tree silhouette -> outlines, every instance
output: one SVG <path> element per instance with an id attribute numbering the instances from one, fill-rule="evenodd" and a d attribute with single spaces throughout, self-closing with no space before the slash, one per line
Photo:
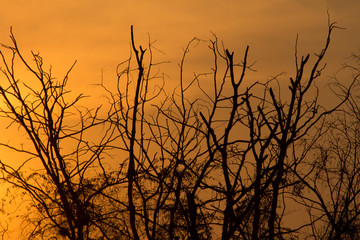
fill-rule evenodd
<path id="1" fill-rule="evenodd" d="M 26 193 L 36 211 L 35 217 L 29 218 L 31 230 L 26 237 L 32 239 L 56 237 L 60 235 L 70 239 L 280 239 L 303 237 L 309 225 L 313 229 L 311 237 L 337 239 L 345 232 L 355 232 L 351 236 L 357 236 L 357 198 L 356 137 L 346 133 L 356 130 L 356 124 L 327 123 L 326 116 L 344 120 L 337 113 L 341 108 L 344 119 L 357 114 L 357 100 L 344 85 L 339 84 L 341 91 L 334 94 L 340 97 L 337 104 L 327 108 L 319 104 L 319 90 L 315 84 L 325 66 L 323 62 L 335 24 L 329 24 L 327 38 L 321 51 L 313 56 L 298 57 L 297 44 L 295 51 L 295 75 L 281 85 L 277 77 L 264 81 L 249 82 L 246 77 L 253 67 L 249 60 L 250 48 L 246 47 L 241 60 L 231 51 L 222 47 L 215 35 L 208 43 L 213 60 L 209 73 L 196 73 L 191 79 L 186 73 L 186 64 L 192 49 L 204 41 L 195 38 L 187 44 L 179 65 L 180 74 L 178 88 L 168 91 L 159 69 L 162 65 L 153 60 L 154 45 L 150 40 L 146 49 L 136 44 L 133 28 L 131 28 L 131 53 L 129 58 L 118 65 L 116 87 L 109 87 L 104 80 L 98 85 L 106 98 L 102 106 L 94 109 L 85 108 L 80 106 L 81 94 L 72 100 L 67 85 L 69 71 L 62 80 L 53 79 L 50 71 L 45 71 L 42 57 L 33 53 L 34 67 L 23 57 L 11 32 L 12 46 L 2 46 L 10 52 L 10 60 L 2 50 L 3 70 L 6 81 L 0 84 L 0 94 L 5 104 L 1 109 L 1 114 L 11 120 L 11 125 L 22 129 L 27 135 L 30 148 L 2 142 L 1 146 L 29 156 L 18 168 L 9 161 L 1 161 L 2 179 Z M 297 203 L 307 208 L 310 221 L 302 227 L 289 226 L 284 219 L 287 205 Z M 351 150 L 351 161 L 343 157 L 342 146 L 335 148 L 330 139 L 338 135 L 337 131 L 344 133 L 342 137 L 351 141 L 341 141 Z M 22 64 L 38 82 L 18 80 L 15 69 Z M 28 165 L 38 161 L 40 170 L 32 170 Z M 327 184 L 327 190 L 319 191 L 318 184 Z M 339 161 L 329 162 L 326 156 L 331 156 Z M 344 103 L 351 111 L 344 110 Z M 330 200 L 324 195 L 330 192 Z M 324 220 L 328 225 L 318 224 Z"/>
<path id="2" fill-rule="evenodd" d="M 342 100 L 346 100 L 344 105 L 331 115 L 323 125 L 319 128 L 317 141 L 311 144 L 312 145 L 309 152 L 314 155 L 310 159 L 304 162 L 306 171 L 298 172 L 297 175 L 308 192 L 303 191 L 299 192 L 298 201 L 307 208 L 310 223 L 312 227 L 311 235 L 315 239 L 355 239 L 359 238 L 359 222 L 360 218 L 359 211 L 359 196 L 360 190 L 357 183 L 360 177 L 359 158 L 359 106 L 357 93 L 359 86 L 358 78 L 359 78 L 358 58 L 355 54 L 356 65 L 345 65 L 343 70 L 349 69 L 352 74 L 352 93 L 340 82 L 336 79 L 331 85 L 333 92 Z"/>
<path id="3" fill-rule="evenodd" d="M 0 144 L 6 148 L 28 156 L 18 167 L 13 167 L 12 161 L 2 161 L 0 165 L 4 180 L 27 194 L 32 202 L 30 211 L 37 210 L 37 216 L 30 219 L 32 227 L 26 237 L 29 239 L 48 238 L 55 235 L 65 236 L 69 239 L 89 239 L 100 234 L 106 236 L 101 225 L 102 219 L 107 213 L 102 210 L 101 205 L 103 200 L 102 193 L 110 187 L 116 185 L 121 179 L 111 177 L 110 172 L 106 171 L 102 163 L 103 155 L 112 139 L 112 135 L 105 131 L 102 137 L 98 138 L 97 142 L 90 142 L 86 137 L 87 132 L 105 123 L 97 120 L 99 109 L 89 110 L 82 110 L 76 106 L 83 96 L 76 96 L 73 100 L 69 100 L 69 92 L 66 88 L 70 70 L 62 80 L 56 80 L 51 73 L 51 67 L 48 72 L 44 68 L 43 60 L 37 53 L 32 53 L 34 63 L 30 65 L 20 51 L 14 36 L 11 31 L 12 46 L 1 45 L 4 50 L 0 52 L 3 63 L 2 71 L 3 79 L 0 88 L 0 94 L 4 103 L 1 109 L 2 116 L 11 121 L 11 125 L 16 126 L 20 131 L 25 132 L 26 139 L 29 145 L 25 146 L 4 143 Z M 17 77 L 17 71 L 23 67 L 30 72 L 32 78 L 22 80 Z M 6 50 L 10 52 L 10 57 L 7 59 Z M 73 118 L 78 120 L 75 124 Z M 34 166 L 36 170 L 32 170 Z"/>

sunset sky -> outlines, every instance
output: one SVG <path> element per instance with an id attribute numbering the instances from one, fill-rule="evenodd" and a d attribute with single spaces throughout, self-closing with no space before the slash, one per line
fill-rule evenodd
<path id="1" fill-rule="evenodd" d="M 115 66 L 129 57 L 130 28 L 133 24 L 137 44 L 147 45 L 149 36 L 157 41 L 155 46 L 165 54 L 156 54 L 160 61 L 170 61 L 162 70 L 176 82 L 177 66 L 183 53 L 183 49 L 190 40 L 195 37 L 205 40 L 211 39 L 214 33 L 240 60 L 247 45 L 250 45 L 249 60 L 256 63 L 257 77 L 265 79 L 283 72 L 288 76 L 294 74 L 294 53 L 296 36 L 299 36 L 299 54 L 315 53 L 320 51 L 324 45 L 328 26 L 328 12 L 332 21 L 344 30 L 337 29 L 334 33 L 331 45 L 325 60 L 328 64 L 326 75 L 330 75 L 336 72 L 352 53 L 360 51 L 360 0 L 244 0 L 188 0 L 176 1 L 154 0 L 150 1 L 140 0 L 129 1 L 117 0 L 32 0 L 1 0 L 0 27 L 0 43 L 9 44 L 10 26 L 12 28 L 20 49 L 28 58 L 31 50 L 38 52 L 44 59 L 47 66 L 52 65 L 56 76 L 61 79 L 76 59 L 77 63 L 70 79 L 74 91 L 84 91 L 90 94 L 93 89 L 90 85 L 100 82 L 102 71 L 106 80 L 115 81 Z M 201 54 L 191 56 L 196 64 L 191 72 L 204 65 L 209 55 Z M 0 159 L 7 155 L 2 153 Z"/>
<path id="2" fill-rule="evenodd" d="M 358 14 L 360 7 L 360 2 L 356 0 L 260 0 L 253 1 L 237 0 L 222 1 L 216 0 L 180 1 L 146 0 L 128 1 L 109 0 L 105 1 L 96 0 L 32 1 L 3 1 L 0 17 L 0 43 L 9 43 L 9 30 L 11 25 L 21 50 L 27 53 L 31 50 L 40 53 L 47 63 L 52 65 L 58 78 L 62 76 L 76 59 L 78 62 L 72 76 L 73 83 L 84 85 L 99 82 L 102 70 L 108 79 L 114 78 L 114 66 L 129 56 L 130 26 L 134 25 L 137 42 L 146 46 L 148 36 L 157 41 L 156 46 L 166 54 L 159 57 L 171 62 L 168 69 L 175 69 L 180 59 L 183 47 L 195 36 L 208 41 L 212 36 L 212 32 L 240 57 L 246 46 L 250 45 L 249 60 L 257 62 L 255 68 L 261 76 L 268 77 L 283 72 L 291 74 L 294 69 L 294 46 L 296 37 L 299 33 L 299 47 L 300 53 L 319 51 L 324 44 L 327 28 L 327 9 L 329 9 L 331 20 L 347 30 L 335 31 L 327 58 L 330 68 L 337 69 L 352 52 L 356 52 L 360 44 L 360 18 Z M 200 65 L 204 56 L 198 55 L 196 60 Z"/>

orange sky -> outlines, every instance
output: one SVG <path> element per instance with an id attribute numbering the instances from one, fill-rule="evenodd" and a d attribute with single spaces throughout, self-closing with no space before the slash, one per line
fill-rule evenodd
<path id="1" fill-rule="evenodd" d="M 313 52 L 319 49 L 324 43 L 327 25 L 327 6 L 331 15 L 331 19 L 347 29 L 343 31 L 336 31 L 327 59 L 332 68 L 337 68 L 360 44 L 360 19 L 357 15 L 360 9 L 360 2 L 356 0 L 260 0 L 253 1 L 239 0 L 222 1 L 218 0 L 191 0 L 173 1 L 157 0 L 147 1 L 143 0 L 129 1 L 110 0 L 104 1 L 99 0 L 27 1 L 23 0 L 13 1 L 7 0 L 2 2 L 0 18 L 0 42 L 9 43 L 9 29 L 11 25 L 20 46 L 24 51 L 37 50 L 53 68 L 60 78 L 75 59 L 79 61 L 73 73 L 72 82 L 81 83 L 82 90 L 86 84 L 99 82 L 102 69 L 110 80 L 114 75 L 114 66 L 129 56 L 129 27 L 133 23 L 138 41 L 143 40 L 142 44 L 146 44 L 147 33 L 154 39 L 158 39 L 157 46 L 167 54 L 162 56 L 163 60 L 170 60 L 175 68 L 181 56 L 182 49 L 193 36 L 208 40 L 213 32 L 221 39 L 225 41 L 225 45 L 241 54 L 246 45 L 250 45 L 250 60 L 257 61 L 255 68 L 261 76 L 275 75 L 281 72 L 293 73 L 294 45 L 297 32 L 300 37 L 300 50 Z M 193 56 L 201 64 L 203 56 Z"/>
<path id="2" fill-rule="evenodd" d="M 70 77 L 70 86 L 76 93 L 83 92 L 94 95 L 94 88 L 91 84 L 99 83 L 103 70 L 105 81 L 115 82 L 115 66 L 129 57 L 130 25 L 134 25 L 137 43 L 146 45 L 148 34 L 157 41 L 156 46 L 163 51 L 166 55 L 157 54 L 160 60 L 169 60 L 170 64 L 163 65 L 163 69 L 175 83 L 177 79 L 178 63 L 182 55 L 183 47 L 195 36 L 205 40 L 211 38 L 214 31 L 227 47 L 236 52 L 235 57 L 241 58 L 246 45 L 250 45 L 249 62 L 257 61 L 254 67 L 257 71 L 250 76 L 260 81 L 283 72 L 286 79 L 294 73 L 294 46 L 296 37 L 299 33 L 299 51 L 304 54 L 317 52 L 323 47 L 327 31 L 327 7 L 333 20 L 346 29 L 334 31 L 331 45 L 325 60 L 328 64 L 325 77 L 335 73 L 353 52 L 360 48 L 360 18 L 357 14 L 360 10 L 360 0 L 258 0 L 254 1 L 238 0 L 227 0 L 225 5 L 221 0 L 194 0 L 171 1 L 159 0 L 147 1 L 143 0 L 129 1 L 109 0 L 105 1 L 97 0 L 29 1 L 21 0 L 15 1 L 3 0 L 0 17 L 0 43 L 10 43 L 9 32 L 11 25 L 21 50 L 28 56 L 31 50 L 39 51 L 46 64 L 52 64 L 54 75 L 61 79 L 74 61 L 78 61 Z M 191 66 L 186 66 L 186 70 L 191 74 L 205 66 L 209 69 L 209 56 L 199 51 L 191 55 Z M 16 143 L 21 136 L 11 134 L 11 141 Z M 1 152 L 0 159 L 8 158 L 8 153 Z M 4 132 L 0 134 L 2 139 L 7 136 Z"/>
<path id="3" fill-rule="evenodd" d="M 105 78 L 111 81 L 115 79 L 115 65 L 129 57 L 130 25 L 134 25 L 137 43 L 146 44 L 147 34 L 158 41 L 156 46 L 166 53 L 160 59 L 172 61 L 170 65 L 165 65 L 163 70 L 173 77 L 177 74 L 173 72 L 182 55 L 182 48 L 195 36 L 206 40 L 212 37 L 211 32 L 217 33 L 218 38 L 224 40 L 225 46 L 237 52 L 237 56 L 242 55 L 246 45 L 250 45 L 249 60 L 257 62 L 254 68 L 258 71 L 259 77 L 267 77 L 276 75 L 281 72 L 292 74 L 294 70 L 294 46 L 297 33 L 299 36 L 299 48 L 302 53 L 318 51 L 323 46 L 327 31 L 327 7 L 332 19 L 347 30 L 335 31 L 326 60 L 329 64 L 327 74 L 333 74 L 352 52 L 356 52 L 360 45 L 360 0 L 226 0 L 187 0 L 177 1 L 153 0 L 149 1 L 141 0 L 128 1 L 118 0 L 51 0 L 1 0 L 0 20 L 0 43 L 10 43 L 9 30 L 11 25 L 21 50 L 27 53 L 31 50 L 38 51 L 48 64 L 53 65 L 55 74 L 61 78 L 76 59 L 78 61 L 70 80 L 81 91 L 93 89 L 87 85 L 99 83 L 102 69 L 105 74 Z M 203 62 L 206 55 L 192 55 L 199 67 Z"/>
<path id="4" fill-rule="evenodd" d="M 9 32 L 11 25 L 20 48 L 28 57 L 31 50 L 39 52 L 47 65 L 52 64 L 55 77 L 62 78 L 74 61 L 78 61 L 70 77 L 70 87 L 76 93 L 83 92 L 94 95 L 97 89 L 90 84 L 100 83 L 102 70 L 106 82 L 115 82 L 115 66 L 129 57 L 130 26 L 134 25 L 137 43 L 146 45 L 149 33 L 152 39 L 157 39 L 156 47 L 166 53 L 156 55 L 159 59 L 172 62 L 161 67 L 172 78 L 168 81 L 177 82 L 178 64 L 185 46 L 194 36 L 207 40 L 212 37 L 212 32 L 217 34 L 227 47 L 236 52 L 235 57 L 240 60 L 247 45 L 250 45 L 249 62 L 257 61 L 254 67 L 257 71 L 249 76 L 261 81 L 283 72 L 285 80 L 294 73 L 294 46 L 296 37 L 299 33 L 299 51 L 304 54 L 317 52 L 323 47 L 327 31 L 327 7 L 332 19 L 347 30 L 338 30 L 334 32 L 331 45 L 325 60 L 328 64 L 325 76 L 329 76 L 337 71 L 348 57 L 360 47 L 360 0 L 354 0 L 229 0 L 225 1 L 215 0 L 188 0 L 176 1 L 154 0 L 150 1 L 140 0 L 133 1 L 111 0 L 66 0 L 58 1 L 38 0 L 34 1 L 18 0 L 2 0 L 0 19 L 0 43 L 10 43 Z M 204 67 L 209 68 L 209 56 L 200 51 L 195 51 L 190 57 L 193 61 L 184 69 L 190 73 L 203 71 Z M 23 137 L 18 134 L 10 134 L 12 142 L 16 142 Z M 9 159 L 9 153 L 1 152 L 0 159 Z M 4 140 L 8 135 L 2 130 L 0 137 Z"/>

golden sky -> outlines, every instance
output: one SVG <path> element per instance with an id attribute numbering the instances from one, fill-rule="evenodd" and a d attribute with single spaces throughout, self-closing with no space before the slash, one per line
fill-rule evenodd
<path id="1" fill-rule="evenodd" d="M 0 43 L 10 43 L 9 32 L 11 26 L 20 48 L 30 60 L 30 51 L 40 52 L 47 65 L 52 65 L 55 77 L 62 78 L 76 59 L 77 63 L 70 77 L 70 88 L 76 93 L 84 92 L 90 95 L 96 95 L 95 100 L 98 104 L 96 88 L 91 84 L 99 83 L 103 72 L 105 82 L 115 82 L 116 78 L 115 69 L 117 64 L 129 58 L 130 26 L 134 24 L 136 42 L 145 46 L 148 42 L 148 35 L 157 40 L 156 46 L 166 54 L 156 54 L 155 59 L 161 61 L 171 61 L 160 69 L 170 76 L 170 81 L 177 82 L 178 66 L 185 45 L 195 36 L 205 40 L 212 38 L 212 33 L 216 34 L 230 50 L 235 51 L 235 58 L 241 61 L 246 45 L 250 45 L 249 62 L 257 62 L 253 68 L 258 71 L 250 76 L 261 81 L 283 72 L 286 79 L 294 73 L 294 47 L 297 34 L 299 34 L 299 51 L 303 54 L 318 52 L 323 47 L 327 32 L 328 10 L 333 21 L 346 30 L 335 30 L 331 45 L 325 60 L 328 64 L 325 77 L 335 73 L 354 51 L 360 48 L 360 0 L 231 0 L 188 0 L 176 1 L 154 0 L 150 1 L 140 0 L 133 1 L 113 0 L 64 0 L 60 1 L 38 0 L 33 1 L 21 0 L 1 0 L 0 27 Z M 196 50 L 191 56 L 191 65 L 185 68 L 188 73 L 209 71 L 209 54 Z M 11 141 L 17 142 L 21 136 L 11 134 Z M 0 157 L 5 158 L 8 154 L 2 153 Z"/>
<path id="2" fill-rule="evenodd" d="M 55 76 L 61 79 L 76 59 L 77 63 L 70 77 L 70 88 L 77 93 L 96 94 L 96 88 L 90 84 L 99 84 L 103 72 L 105 81 L 115 82 L 115 66 L 129 57 L 130 26 L 134 25 L 136 42 L 145 46 L 148 42 L 148 35 L 157 40 L 156 47 L 162 50 L 166 55 L 158 54 L 159 60 L 171 61 L 160 69 L 170 76 L 170 81 L 177 82 L 178 66 L 185 45 L 195 36 L 205 40 L 211 39 L 214 32 L 224 42 L 225 46 L 236 52 L 235 57 L 240 60 L 247 45 L 250 45 L 249 62 L 257 62 L 253 68 L 257 70 L 256 74 L 251 76 L 261 81 L 283 72 L 286 79 L 294 73 L 294 47 L 297 34 L 299 34 L 299 52 L 303 54 L 318 52 L 324 45 L 327 32 L 328 10 L 333 21 L 346 30 L 335 30 L 332 42 L 325 60 L 328 64 L 325 74 L 325 79 L 337 71 L 353 52 L 357 52 L 360 47 L 360 1 L 356 0 L 229 0 L 188 0 L 176 1 L 154 0 L 150 1 L 140 0 L 133 1 L 113 0 L 64 0 L 60 1 L 38 0 L 34 1 L 18 0 L 0 0 L 2 4 L 0 18 L 0 43 L 10 43 L 9 32 L 11 26 L 20 47 L 30 60 L 30 51 L 40 52 L 47 65 L 52 65 Z M 198 71 L 202 72 L 201 67 L 209 68 L 209 56 L 200 51 L 191 55 L 191 65 L 185 69 L 191 73 Z M 17 135 L 11 135 L 12 141 L 16 141 Z"/>
<path id="3" fill-rule="evenodd" d="M 52 64 L 56 73 L 60 78 L 74 61 L 78 61 L 71 81 L 85 85 L 99 82 L 102 69 L 109 78 L 114 77 L 114 66 L 128 57 L 129 49 L 130 25 L 134 25 L 135 33 L 139 43 L 146 44 L 148 34 L 157 41 L 157 47 L 166 53 L 162 56 L 163 60 L 170 60 L 174 66 L 178 63 L 186 43 L 195 36 L 206 40 L 212 37 L 211 32 L 216 33 L 219 38 L 223 40 L 226 46 L 242 54 L 246 45 L 250 45 L 250 60 L 257 61 L 255 69 L 264 76 L 269 76 L 284 72 L 292 73 L 293 68 L 295 34 L 299 34 L 299 49 L 304 53 L 318 51 L 323 45 L 327 29 L 327 7 L 332 21 L 337 21 L 339 26 L 347 29 L 335 32 L 327 60 L 331 68 L 338 68 L 352 52 L 356 51 L 360 44 L 360 19 L 358 15 L 360 4 L 358 0 L 236 0 L 188 0 L 176 1 L 154 0 L 150 1 L 140 0 L 133 1 L 113 0 L 65 0 L 61 1 L 37 0 L 33 1 L 17 0 L 2 0 L 0 19 L 0 43 L 9 43 L 9 30 L 11 25 L 20 46 L 26 52 L 32 50 L 39 51 L 48 64 Z M 201 65 L 203 56 L 194 56 Z"/>
<path id="4" fill-rule="evenodd" d="M 327 32 L 328 10 L 332 20 L 347 29 L 335 31 L 327 57 L 329 75 L 335 72 L 352 52 L 356 52 L 360 45 L 360 0 L 203 0 L 132 0 L 31 0 L 1 0 L 0 21 L 0 43 L 10 43 L 9 32 L 11 25 L 21 50 L 28 53 L 32 50 L 40 53 L 47 63 L 53 66 L 55 74 L 61 78 L 76 59 L 78 61 L 70 80 L 82 91 L 91 91 L 90 84 L 99 83 L 103 70 L 106 79 L 115 80 L 115 66 L 129 57 L 130 26 L 134 25 L 137 42 L 146 45 L 148 34 L 157 41 L 156 46 L 166 54 L 160 56 L 161 60 L 170 60 L 170 65 L 165 65 L 163 71 L 174 70 L 182 55 L 182 50 L 194 36 L 206 40 L 212 37 L 212 31 L 224 42 L 225 46 L 236 52 L 237 56 L 242 56 L 246 45 L 250 45 L 249 60 L 258 62 L 254 67 L 262 77 L 266 78 L 284 72 L 292 74 L 294 70 L 294 46 L 296 37 L 299 33 L 299 51 L 303 54 L 320 50 L 324 43 Z M 198 65 L 204 64 L 206 55 L 192 55 Z M 175 72 L 166 72 L 171 76 L 176 76 Z"/>

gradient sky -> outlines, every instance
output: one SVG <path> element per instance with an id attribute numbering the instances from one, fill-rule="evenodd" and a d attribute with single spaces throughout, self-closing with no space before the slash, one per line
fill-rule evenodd
<path id="1" fill-rule="evenodd" d="M 137 43 L 147 45 L 148 34 L 157 41 L 156 46 L 166 54 L 159 56 L 160 60 L 167 60 L 171 62 L 162 69 L 172 77 L 176 77 L 175 71 L 182 54 L 182 49 L 194 36 L 206 40 L 212 37 L 212 32 L 217 34 L 218 38 L 224 41 L 225 46 L 236 52 L 236 56 L 242 56 L 246 45 L 250 45 L 249 59 L 256 62 L 257 77 L 268 78 L 283 72 L 291 75 L 294 71 L 294 46 L 296 37 L 299 33 L 299 51 L 304 54 L 318 52 L 323 46 L 327 32 L 328 10 L 332 19 L 346 30 L 335 30 L 326 60 L 328 64 L 327 75 L 335 73 L 353 52 L 357 52 L 360 45 L 360 0 L 229 0 L 225 1 L 217 0 L 153 0 L 149 1 L 141 0 L 128 1 L 118 0 L 32 0 L 1 0 L 0 25 L 0 43 L 10 43 L 9 32 L 11 25 L 21 50 L 27 54 L 32 50 L 40 53 L 47 63 L 52 65 L 56 76 L 61 78 L 76 59 L 78 61 L 70 80 L 75 91 L 91 91 L 90 84 L 99 83 L 103 70 L 105 78 L 111 81 L 115 79 L 115 66 L 129 57 L 130 26 L 134 25 Z M 205 63 L 207 55 L 196 54 L 191 56 L 198 67 Z"/>
<path id="2" fill-rule="evenodd" d="M 102 69 L 107 78 L 113 78 L 115 65 L 129 56 L 130 25 L 134 25 L 136 37 L 139 44 L 146 44 L 148 35 L 157 40 L 157 47 L 166 53 L 161 59 L 170 61 L 174 70 L 182 54 L 182 48 L 195 36 L 206 40 L 210 38 L 213 31 L 231 49 L 242 55 L 245 45 L 250 45 L 250 60 L 257 61 L 255 68 L 261 76 L 267 77 L 283 72 L 293 73 L 294 67 L 294 44 L 297 34 L 299 34 L 299 50 L 304 53 L 316 51 L 323 46 L 327 29 L 327 7 L 330 11 L 331 20 L 347 30 L 336 31 L 327 58 L 330 68 L 335 69 L 353 52 L 360 46 L 360 18 L 358 14 L 360 7 L 360 1 L 356 0 L 247 0 L 230 0 L 226 1 L 214 0 L 188 0 L 176 1 L 154 0 L 150 1 L 140 0 L 132 1 L 110 0 L 79 0 L 47 1 L 3 0 L 1 5 L 0 24 L 0 43 L 9 43 L 9 30 L 11 25 L 23 52 L 39 51 L 48 64 L 52 64 L 56 73 L 60 78 L 74 61 L 79 60 L 71 78 L 76 84 L 81 83 L 82 88 L 87 84 L 99 82 Z M 195 61 L 201 64 L 204 56 L 194 55 Z"/>
<path id="3" fill-rule="evenodd" d="M 76 59 L 77 63 L 70 77 L 69 88 L 77 94 L 84 92 L 89 95 L 96 95 L 92 99 L 98 104 L 98 89 L 92 85 L 100 83 L 102 73 L 107 83 L 115 83 L 116 77 L 115 71 L 117 64 L 129 58 L 130 34 L 130 26 L 134 25 L 136 42 L 146 46 L 149 34 L 156 41 L 156 46 L 166 54 L 155 54 L 155 60 L 171 62 L 162 66 L 161 70 L 171 77 L 166 82 L 178 83 L 178 64 L 183 53 L 183 49 L 194 36 L 206 40 L 212 38 L 212 33 L 216 34 L 226 47 L 235 52 L 235 57 L 238 61 L 242 58 L 246 45 L 250 45 L 249 62 L 257 62 L 253 68 L 258 71 L 250 74 L 250 83 L 255 78 L 259 81 L 263 81 L 282 72 L 286 82 L 294 73 L 294 47 L 297 34 L 299 35 L 299 55 L 318 52 L 324 45 L 327 32 L 328 18 L 327 11 L 329 11 L 332 21 L 337 21 L 338 25 L 347 29 L 334 31 L 331 45 L 325 59 L 328 64 L 324 76 L 325 81 L 340 68 L 345 61 L 349 61 L 349 56 L 360 48 L 360 0 L 229 0 L 188 0 L 176 1 L 154 0 L 150 1 L 140 0 L 133 1 L 111 0 L 64 0 L 60 1 L 38 0 L 34 1 L 20 0 L 0 0 L 2 4 L 0 16 L 0 43 L 9 44 L 10 27 L 12 27 L 19 46 L 25 56 L 31 59 L 30 51 L 40 52 L 45 61 L 46 66 L 52 65 L 53 76 L 61 79 Z M 188 73 L 209 71 L 211 58 L 210 52 L 195 51 L 190 55 L 191 61 L 185 69 Z M 0 133 L 1 140 L 11 135 L 10 142 L 17 142 L 22 138 L 21 134 L 10 134 Z M 9 160 L 9 153 L 2 152 L 0 158 Z M 324 102 L 334 99 L 325 94 Z M 207 44 L 204 44 L 202 49 L 207 49 Z M 82 102 L 83 106 L 89 102 Z"/>
<path id="4" fill-rule="evenodd" d="M 174 1 L 156 0 L 148 1 L 142 0 L 130 1 L 108 0 L 68 0 L 58 1 L 38 0 L 34 1 L 16 0 L 0 0 L 2 4 L 0 16 L 0 43 L 9 44 L 10 27 L 12 27 L 19 46 L 25 56 L 31 59 L 30 51 L 40 52 L 45 61 L 46 66 L 52 65 L 54 77 L 62 78 L 76 59 L 77 63 L 70 77 L 69 88 L 77 94 L 83 92 L 97 97 L 91 98 L 98 104 L 98 89 L 92 85 L 100 83 L 102 73 L 106 82 L 114 83 L 116 79 L 115 71 L 117 64 L 129 58 L 130 34 L 130 26 L 134 25 L 136 42 L 146 46 L 149 36 L 157 41 L 156 46 L 166 54 L 156 54 L 155 60 L 171 62 L 162 66 L 161 70 L 171 77 L 167 82 L 177 83 L 178 75 L 178 65 L 185 46 L 195 36 L 205 40 L 212 38 L 212 33 L 216 34 L 230 50 L 235 51 L 235 57 L 239 62 L 247 45 L 250 45 L 249 62 L 257 62 L 253 68 L 258 71 L 250 75 L 250 83 L 254 79 L 262 81 L 283 72 L 283 79 L 293 76 L 295 68 L 294 59 L 294 47 L 297 34 L 299 35 L 299 54 L 319 52 L 324 45 L 327 32 L 328 19 L 327 10 L 330 14 L 331 21 L 335 21 L 345 30 L 335 29 L 331 45 L 325 59 L 327 66 L 323 83 L 347 61 L 352 52 L 357 52 L 360 47 L 360 1 L 356 0 L 229 0 L 225 1 L 215 0 L 190 0 Z M 209 71 L 209 52 L 195 51 L 190 55 L 191 61 L 185 70 L 189 73 Z M 10 134 L 12 142 L 17 142 L 22 136 Z M 327 103 L 333 99 L 325 93 L 323 100 Z M 1 159 L 9 158 L 9 153 L 2 152 Z M 5 139 L 7 133 L 1 133 L 0 138 Z M 207 43 L 202 47 L 207 50 Z"/>

